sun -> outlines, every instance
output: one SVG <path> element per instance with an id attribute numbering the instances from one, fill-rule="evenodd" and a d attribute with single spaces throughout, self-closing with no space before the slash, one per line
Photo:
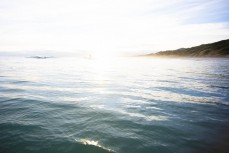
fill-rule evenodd
<path id="1" fill-rule="evenodd" d="M 112 63 L 114 58 L 113 54 L 103 51 L 95 51 L 97 52 L 93 52 L 90 56 L 90 60 L 91 58 L 93 65 L 94 63 L 94 69 L 99 72 L 101 73 L 107 69 Z"/>
<path id="2" fill-rule="evenodd" d="M 90 58 L 95 60 L 104 61 L 113 59 L 118 56 L 113 52 L 106 51 L 100 50 L 98 51 L 92 51 L 89 55 Z"/>

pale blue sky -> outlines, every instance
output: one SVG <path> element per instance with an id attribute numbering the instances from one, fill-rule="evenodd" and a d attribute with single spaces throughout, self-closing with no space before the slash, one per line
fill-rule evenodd
<path id="1" fill-rule="evenodd" d="M 226 0 L 133 0 L 45 0 L 0 0 L 0 51 L 8 52 L 33 51 L 42 51 L 46 50 L 55 51 L 64 51 L 78 53 L 90 52 L 107 54 L 126 53 L 145 53 L 163 50 L 194 46 L 200 44 L 213 42 L 229 38 L 229 2 Z"/>

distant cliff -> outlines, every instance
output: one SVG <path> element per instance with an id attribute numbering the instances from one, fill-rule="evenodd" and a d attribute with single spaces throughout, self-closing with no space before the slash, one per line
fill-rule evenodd
<path id="1" fill-rule="evenodd" d="M 188 48 L 183 48 L 175 50 L 162 51 L 155 53 L 148 54 L 145 56 L 167 56 L 174 57 L 172 56 L 179 57 L 229 57 L 229 38 L 228 40 L 224 40 L 209 44 L 204 44 L 199 46 Z"/>

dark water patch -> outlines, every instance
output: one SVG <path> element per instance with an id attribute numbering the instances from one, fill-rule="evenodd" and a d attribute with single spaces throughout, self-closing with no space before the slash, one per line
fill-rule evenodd
<path id="1" fill-rule="evenodd" d="M 1 123 L 0 126 L 1 132 L 3 132 L 4 134 L 4 131 L 7 136 L 9 134 L 13 134 L 14 132 L 12 131 L 16 131 L 15 133 L 32 133 L 36 130 L 40 130 L 43 128 L 39 125 L 25 124 L 21 124 L 23 123 L 22 121 L 20 125 L 19 123 Z M 6 133 L 8 132 L 8 133 L 7 135 Z"/>

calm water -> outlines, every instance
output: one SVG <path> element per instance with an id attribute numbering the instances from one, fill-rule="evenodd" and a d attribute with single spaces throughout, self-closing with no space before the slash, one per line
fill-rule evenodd
<path id="1" fill-rule="evenodd" d="M 0 153 L 7 153 L 104 153 L 108 152 L 129 153 L 213 153 L 229 152 L 228 144 L 229 140 L 229 60 L 223 59 L 156 59 L 130 58 L 111 60 L 104 60 L 69 58 L 38 59 L 26 58 L 6 58 L 0 57 Z"/>

